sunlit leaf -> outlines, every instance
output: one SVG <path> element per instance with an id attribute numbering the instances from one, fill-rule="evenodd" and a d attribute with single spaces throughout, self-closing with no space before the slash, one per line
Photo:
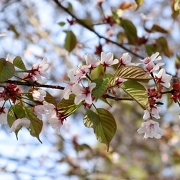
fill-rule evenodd
<path id="1" fill-rule="evenodd" d="M 25 112 L 24 108 L 20 105 L 16 104 L 17 105 L 12 105 L 9 110 L 8 113 L 7 119 L 8 121 L 8 125 L 11 127 L 14 121 L 18 118 L 24 118 L 25 116 Z"/>
<path id="2" fill-rule="evenodd" d="M 109 79 L 107 78 L 103 79 L 100 78 L 96 79 L 94 81 L 92 81 L 96 83 L 96 87 L 93 89 L 92 93 L 95 97 L 96 99 L 100 98 L 107 88 L 108 87 Z"/>
<path id="3" fill-rule="evenodd" d="M 72 94 L 68 97 L 70 98 L 66 100 L 67 99 L 62 99 L 58 104 L 57 106 L 61 113 L 63 113 L 63 114 L 68 116 L 72 114 L 82 105 L 81 103 L 77 105 L 74 103 L 75 96 L 76 95 Z"/>
<path id="4" fill-rule="evenodd" d="M 135 0 L 135 1 L 137 5 L 136 11 L 142 4 L 143 4 L 144 0 Z"/>
<path id="5" fill-rule="evenodd" d="M 121 88 L 130 96 L 144 109 L 149 109 L 149 104 L 147 91 L 141 84 L 134 80 L 129 80 L 125 82 L 121 85 Z"/>
<path id="6" fill-rule="evenodd" d="M 15 71 L 14 65 L 10 62 L 5 60 L 4 58 L 0 58 L 0 82 L 1 82 L 5 81 L 9 79 L 14 75 Z"/>
<path id="7" fill-rule="evenodd" d="M 15 59 L 13 61 L 13 65 L 18 68 L 23 70 L 27 70 L 26 69 L 25 65 L 20 56 L 19 56 L 15 57 Z"/>
<path id="8" fill-rule="evenodd" d="M 112 82 L 111 80 L 111 85 L 115 83 L 114 82 L 117 77 L 127 79 L 132 79 L 141 81 L 144 80 L 150 80 L 151 78 L 147 72 L 142 68 L 138 66 L 121 66 L 121 67 L 117 69 L 114 76 L 113 77 Z"/>
<path id="9" fill-rule="evenodd" d="M 19 118 L 24 118 L 25 116 L 25 112 L 24 108 L 20 105 L 16 104 L 17 105 L 12 105 L 9 110 L 8 112 L 7 119 L 7 120 L 9 127 L 11 127 L 15 120 Z M 16 130 L 15 129 L 15 133 L 18 140 L 18 133 L 21 128 Z"/>
<path id="10" fill-rule="evenodd" d="M 137 32 L 136 28 L 133 23 L 129 20 L 125 19 L 121 20 L 121 26 L 123 27 L 128 40 L 129 44 L 131 44 L 135 45 L 137 41 Z"/>
<path id="11" fill-rule="evenodd" d="M 49 103 L 50 103 L 56 106 L 57 104 L 55 99 L 51 94 L 46 91 L 46 97 L 44 98 L 46 102 L 47 101 Z"/>
<path id="12" fill-rule="evenodd" d="M 99 142 L 106 144 L 109 150 L 109 144 L 112 139 L 114 136 L 116 132 L 117 128 L 115 120 L 112 114 L 108 111 L 102 108 L 97 108 L 97 113 L 93 112 L 92 110 L 88 110 L 85 115 L 84 118 L 84 122 L 85 126 L 89 128 L 93 128 L 94 130 L 94 132 Z"/>
<path id="13" fill-rule="evenodd" d="M 66 35 L 64 47 L 68 52 L 71 52 L 75 47 L 77 43 L 77 41 L 76 37 L 72 31 L 65 31 L 66 33 Z"/>
<path id="14" fill-rule="evenodd" d="M 31 135 L 35 137 L 42 143 L 39 137 L 40 133 L 42 130 L 43 123 L 42 120 L 38 119 L 36 115 L 34 114 L 33 109 L 32 107 L 24 107 L 26 114 L 26 118 L 28 118 L 31 122 L 30 127 L 28 128 L 30 132 Z"/>
<path id="15" fill-rule="evenodd" d="M 92 71 L 90 76 L 92 80 L 96 79 L 100 77 L 103 77 L 104 75 L 104 67 L 101 65 L 98 66 L 94 69 Z"/>

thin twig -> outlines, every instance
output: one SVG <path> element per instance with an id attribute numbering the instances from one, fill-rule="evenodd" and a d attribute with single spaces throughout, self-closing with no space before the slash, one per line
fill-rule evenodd
<path id="1" fill-rule="evenodd" d="M 86 24 L 80 19 L 75 15 L 67 8 L 66 8 L 63 6 L 61 4 L 58 0 L 54 0 L 54 1 L 57 5 L 58 7 L 62 9 L 67 13 L 73 17 L 79 24 L 95 34 L 100 38 L 112 43 L 125 50 L 126 51 L 139 58 L 143 59 L 145 58 L 140 55 L 136 53 L 135 53 L 121 44 L 118 43 L 114 41 L 103 36 L 98 33 L 91 27 Z"/>

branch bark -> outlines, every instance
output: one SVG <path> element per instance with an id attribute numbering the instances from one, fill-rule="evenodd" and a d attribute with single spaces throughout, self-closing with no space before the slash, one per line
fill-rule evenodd
<path id="1" fill-rule="evenodd" d="M 143 59 L 145 58 L 140 55 L 132 51 L 121 44 L 118 43 L 110 39 L 106 38 L 106 37 L 101 35 L 95 31 L 95 30 L 91 28 L 87 25 L 75 15 L 71 12 L 68 10 L 69 9 L 65 7 L 61 5 L 61 4 L 58 0 L 54 0 L 54 1 L 58 7 L 62 9 L 67 13 L 73 17 L 80 25 L 92 32 L 96 35 L 101 39 L 103 39 L 116 45 L 126 51 L 139 58 Z"/>

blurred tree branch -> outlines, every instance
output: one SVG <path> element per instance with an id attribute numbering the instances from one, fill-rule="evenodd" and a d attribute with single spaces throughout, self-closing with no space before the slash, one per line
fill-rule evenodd
<path id="1" fill-rule="evenodd" d="M 101 39 L 103 39 L 116 45 L 126 51 L 139 58 L 144 59 L 142 58 L 145 58 L 140 55 L 127 48 L 121 44 L 118 43 L 110 39 L 103 36 L 98 33 L 93 29 L 91 28 L 81 20 L 69 10 L 63 6 L 61 4 L 58 0 L 54 0 L 54 1 L 58 7 L 62 9 L 67 13 L 70 15 L 82 26 L 95 34 Z"/>

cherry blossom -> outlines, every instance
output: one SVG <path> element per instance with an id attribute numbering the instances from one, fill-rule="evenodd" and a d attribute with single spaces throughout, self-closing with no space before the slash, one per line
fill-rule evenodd
<path id="1" fill-rule="evenodd" d="M 34 107 L 34 113 L 39 119 L 46 120 L 50 117 L 51 117 L 51 114 L 55 108 L 56 107 L 52 104 L 45 101 L 44 100 L 43 105 L 38 105 Z"/>
<path id="2" fill-rule="evenodd" d="M 48 78 L 49 76 L 47 72 L 46 72 L 49 68 L 49 64 L 47 63 L 47 59 L 45 58 L 39 63 L 37 63 L 32 66 L 33 71 L 34 70 L 37 69 L 37 72 L 42 76 Z"/>
<path id="3" fill-rule="evenodd" d="M 90 64 L 90 70 L 92 70 L 97 67 L 100 63 L 99 59 L 98 59 L 94 57 L 90 54 L 89 54 L 85 55 L 85 57 L 86 65 L 89 66 Z"/>
<path id="4" fill-rule="evenodd" d="M 34 100 L 41 101 L 43 101 L 45 96 L 46 96 L 46 91 L 39 89 L 37 90 L 33 90 L 32 95 Z"/>
<path id="5" fill-rule="evenodd" d="M 164 68 L 163 68 L 158 72 L 159 73 L 155 75 L 155 78 L 157 82 L 158 83 L 162 84 L 164 87 L 169 88 L 170 86 L 170 81 L 172 78 L 172 76 L 167 74 L 166 73 Z"/>
<path id="6" fill-rule="evenodd" d="M 37 115 L 38 118 L 48 122 L 56 132 L 58 135 L 60 132 L 60 128 L 62 124 L 63 121 L 66 117 L 61 118 L 61 116 L 58 116 L 58 112 L 56 111 L 56 107 L 52 104 L 49 103 L 45 101 L 44 100 L 43 105 L 38 105 L 34 107 L 34 111 L 35 115 Z"/>
<path id="7" fill-rule="evenodd" d="M 92 98 L 92 93 L 91 95 L 92 89 L 97 85 L 94 83 L 90 83 L 88 87 L 83 87 L 78 84 L 75 84 L 72 89 L 73 93 L 76 95 L 75 100 L 75 104 L 79 104 L 80 102 L 85 100 L 85 103 L 90 104 L 92 104 L 93 99 Z"/>
<path id="8" fill-rule="evenodd" d="M 115 84 L 118 88 L 119 87 L 121 86 L 123 82 L 127 81 L 127 79 L 122 79 L 124 78 L 117 77 L 115 80 Z"/>
<path id="9" fill-rule="evenodd" d="M 19 129 L 23 126 L 27 128 L 30 126 L 30 120 L 26 118 L 19 118 L 15 120 L 12 125 L 9 132 L 12 133 L 10 132 L 14 132 L 14 131 Z"/>
<path id="10" fill-rule="evenodd" d="M 49 68 L 49 63 L 48 65 L 47 60 L 46 58 L 44 59 L 39 63 L 37 63 L 32 66 L 32 68 L 27 76 L 24 77 L 24 79 L 31 79 L 40 83 L 45 83 L 45 81 L 43 81 L 41 76 L 48 78 L 49 77 L 47 72 L 46 72 Z"/>
<path id="11" fill-rule="evenodd" d="M 147 110 L 144 111 L 143 119 L 146 120 L 151 118 L 151 116 L 157 119 L 159 119 L 160 118 L 159 113 L 161 110 L 161 108 L 156 106 L 155 105 L 152 109 L 151 107 L 151 112 L 150 112 Z"/>
<path id="12" fill-rule="evenodd" d="M 145 139 L 150 138 L 148 137 L 152 138 L 155 137 L 153 138 L 159 139 L 161 138 L 163 134 L 163 130 L 159 127 L 159 123 L 152 120 L 148 120 L 148 121 L 142 123 L 141 127 L 137 130 L 138 134 L 140 134 L 145 133 L 144 138 Z"/>
<path id="13" fill-rule="evenodd" d="M 55 110 L 51 111 L 51 113 L 49 115 L 48 122 L 58 135 L 60 134 L 60 129 L 62 125 L 62 124 L 61 120 L 57 117 L 57 114 Z"/>
<path id="14" fill-rule="evenodd" d="M 123 54 L 119 61 L 120 65 L 124 65 L 124 66 L 132 64 L 131 63 L 131 56 L 127 53 L 123 53 Z"/>
<path id="15" fill-rule="evenodd" d="M 150 57 L 146 57 L 145 59 L 141 60 L 143 62 L 145 70 L 149 71 L 147 72 L 152 72 L 158 70 L 159 70 L 160 67 L 164 65 L 164 63 L 159 63 L 155 64 L 154 61 L 157 61 L 158 59 L 158 61 L 162 59 L 160 55 L 159 57 L 159 52 L 157 52 Z"/>
<path id="16" fill-rule="evenodd" d="M 0 37 L 7 36 L 9 34 L 5 33 L 0 33 Z"/>
<path id="17" fill-rule="evenodd" d="M 119 63 L 119 60 L 117 59 L 113 59 L 113 55 L 110 51 L 110 53 L 107 53 L 101 52 L 101 63 L 105 68 L 115 64 Z"/>
<path id="18" fill-rule="evenodd" d="M 78 68 L 73 68 L 75 69 L 71 69 L 68 74 L 68 76 L 70 80 L 70 81 L 63 91 L 63 98 L 65 99 L 69 99 L 69 95 L 72 93 L 72 89 L 74 84 L 79 82 L 79 80 L 83 77 L 84 77 L 86 76 L 80 73 Z"/>

